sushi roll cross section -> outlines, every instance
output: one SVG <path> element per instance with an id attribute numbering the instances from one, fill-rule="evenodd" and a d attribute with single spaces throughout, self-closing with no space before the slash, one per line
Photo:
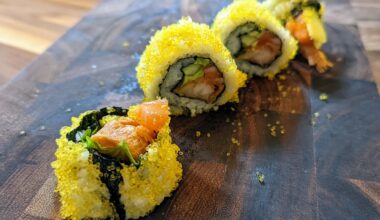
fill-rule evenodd
<path id="1" fill-rule="evenodd" d="M 317 0 L 268 0 L 262 4 L 270 9 L 277 18 L 281 20 L 285 27 L 289 30 L 299 43 L 299 49 L 302 56 L 306 58 L 310 66 L 315 66 L 319 72 L 324 72 L 333 66 L 326 56 L 321 50 L 321 46 L 327 41 L 327 35 L 322 21 L 322 17 L 324 13 L 324 4 Z"/>
<path id="2" fill-rule="evenodd" d="M 237 70 L 235 62 L 221 41 L 212 31 L 207 25 L 194 23 L 188 18 L 183 18 L 177 23 L 164 28 L 156 33 L 151 39 L 149 44 L 146 48 L 136 69 L 138 82 L 144 93 L 146 101 L 154 100 L 157 97 L 163 97 L 168 99 L 170 105 L 171 113 L 175 115 L 187 114 L 193 116 L 200 113 L 218 109 L 219 106 L 231 101 L 238 101 L 238 89 L 245 85 L 246 75 Z"/>
<path id="3" fill-rule="evenodd" d="M 259 76 L 272 77 L 282 69 L 286 68 L 290 60 L 295 56 L 297 49 L 296 41 L 274 16 L 264 7 L 253 0 L 240 0 L 234 2 L 219 12 L 216 16 L 212 27 L 215 32 L 221 39 L 228 49 L 235 60 L 239 69 L 251 76 L 255 75 Z"/>
<path id="4" fill-rule="evenodd" d="M 131 107 L 127 109 L 116 107 L 103 108 L 97 111 L 88 111 L 72 119 L 73 124 L 69 127 L 62 127 L 61 136 L 57 141 L 58 148 L 55 154 L 57 159 L 52 164 L 57 180 L 56 190 L 59 194 L 61 203 L 60 214 L 62 218 L 73 219 L 123 219 L 138 218 L 146 215 L 150 212 L 176 189 L 182 176 L 182 167 L 177 158 L 179 147 L 171 142 L 169 123 L 169 109 L 167 100 L 156 100 Z"/>

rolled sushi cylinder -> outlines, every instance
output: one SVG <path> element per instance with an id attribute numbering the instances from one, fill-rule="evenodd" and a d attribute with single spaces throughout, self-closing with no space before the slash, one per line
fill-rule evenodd
<path id="1" fill-rule="evenodd" d="M 308 60 L 309 65 L 314 66 L 320 72 L 324 72 L 328 69 L 333 66 L 321 49 L 321 47 L 327 40 L 327 35 L 322 21 L 325 5 L 317 0 L 268 0 L 262 4 L 271 10 L 276 17 L 282 21 L 282 22 L 297 40 L 299 44 L 300 53 Z"/>
<path id="2" fill-rule="evenodd" d="M 295 56 L 297 49 L 297 42 L 275 17 L 264 7 L 253 0 L 240 0 L 234 2 L 219 12 L 216 16 L 213 23 L 212 28 L 215 32 L 222 40 L 234 58 L 239 69 L 252 77 L 254 75 L 272 78 L 276 74 L 282 69 L 286 68 L 290 60 Z"/>
<path id="3" fill-rule="evenodd" d="M 57 180 L 56 190 L 59 194 L 61 203 L 60 214 L 63 219 L 134 219 L 148 214 L 177 188 L 182 175 L 182 167 L 176 158 L 180 148 L 173 143 L 170 136 L 168 104 L 166 100 L 158 100 L 130 107 L 129 110 L 117 107 L 104 108 L 97 111 L 88 111 L 77 117 L 72 118 L 72 125 L 61 129 L 61 136 L 57 141 L 56 161 L 52 163 Z"/>
<path id="4" fill-rule="evenodd" d="M 149 44 L 146 48 L 136 69 L 138 82 L 144 93 L 146 101 L 154 100 L 157 97 L 164 97 L 169 101 L 171 113 L 175 115 L 187 114 L 194 115 L 212 110 L 217 110 L 219 106 L 231 101 L 238 101 L 238 89 L 245 85 L 246 75 L 237 70 L 236 64 L 223 44 L 214 34 L 207 25 L 194 23 L 188 18 L 183 18 L 178 23 L 168 26 L 157 32 L 151 39 Z"/>

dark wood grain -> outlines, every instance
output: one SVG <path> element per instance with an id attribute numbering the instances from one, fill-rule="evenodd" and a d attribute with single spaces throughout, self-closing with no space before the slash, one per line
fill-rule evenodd
<path id="1" fill-rule="evenodd" d="M 165 200 L 145 219 L 377 219 L 380 215 L 380 170 L 379 137 L 380 102 L 356 24 L 328 23 L 330 41 L 324 48 L 336 66 L 325 75 L 317 74 L 299 58 L 280 76 L 272 80 L 253 78 L 240 93 L 241 100 L 239 104 L 223 106 L 219 111 L 202 114 L 194 118 L 176 117 L 171 122 L 173 141 L 179 145 L 184 154 L 179 157 L 184 169 L 182 182 L 171 198 Z M 0 89 L 0 214 L 6 219 L 56 219 L 59 206 L 58 197 L 54 191 L 55 179 L 49 163 L 54 160 L 55 142 L 59 128 L 70 123 L 70 118 L 84 111 L 109 105 L 129 106 L 142 100 L 142 93 L 136 81 L 134 68 L 151 35 L 162 26 L 175 22 L 183 15 L 191 15 L 195 21 L 210 23 L 213 17 L 228 1 L 185 0 L 145 1 L 122 1 L 110 0 L 102 3 L 13 80 Z M 265 175 L 265 184 L 261 185 L 255 175 L 259 171 Z M 320 101 L 319 96 L 323 91 L 329 95 L 328 103 Z M 312 125 L 311 120 L 317 111 L 319 116 Z M 122 47 L 125 41 L 129 43 L 129 48 Z M 202 135 L 196 138 L 195 131 L 200 131 Z"/>

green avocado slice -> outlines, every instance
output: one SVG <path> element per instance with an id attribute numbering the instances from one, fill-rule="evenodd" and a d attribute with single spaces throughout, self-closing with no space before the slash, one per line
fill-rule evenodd
<path id="1" fill-rule="evenodd" d="M 210 60 L 205 58 L 200 58 L 198 57 L 193 64 L 191 64 L 183 68 L 182 69 L 182 70 L 184 74 L 184 79 L 182 85 L 184 85 L 189 82 L 195 80 L 204 76 L 204 73 L 203 68 L 210 64 Z"/>
<path id="2" fill-rule="evenodd" d="M 244 48 L 245 46 L 245 48 L 250 46 L 254 44 L 257 39 L 258 39 L 260 35 L 261 34 L 256 31 L 253 31 L 248 34 L 241 36 L 241 41 L 243 45 Z"/>

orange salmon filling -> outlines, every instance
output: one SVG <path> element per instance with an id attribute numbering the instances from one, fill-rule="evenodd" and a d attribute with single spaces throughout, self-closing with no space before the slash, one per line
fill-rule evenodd
<path id="1" fill-rule="evenodd" d="M 104 149 L 111 149 L 116 147 L 123 141 L 127 143 L 132 156 L 135 160 L 142 154 L 146 152 L 146 148 L 156 137 L 157 133 L 165 124 L 169 117 L 169 109 L 167 100 L 159 100 L 151 102 L 147 102 L 140 105 L 133 109 L 134 113 L 135 119 L 127 117 L 121 117 L 104 125 L 97 133 L 91 136 L 92 140 Z"/>
<path id="2" fill-rule="evenodd" d="M 292 35 L 296 38 L 299 43 L 300 51 L 303 56 L 308 60 L 309 65 L 315 65 L 318 71 L 322 73 L 334 65 L 327 59 L 325 54 L 314 46 L 314 42 L 311 38 L 308 32 L 306 24 L 303 19 L 302 14 L 298 16 L 297 15 L 296 19 L 287 22 L 286 27 Z"/>

